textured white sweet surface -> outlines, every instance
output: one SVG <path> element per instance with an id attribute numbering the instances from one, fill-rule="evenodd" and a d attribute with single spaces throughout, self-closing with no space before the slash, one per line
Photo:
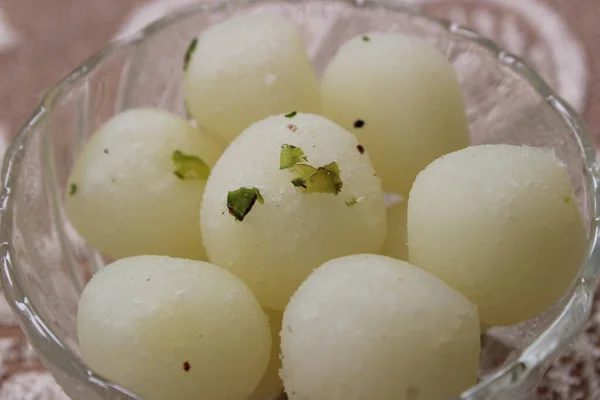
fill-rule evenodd
<path id="1" fill-rule="evenodd" d="M 405 262 L 378 255 L 355 255 L 329 261 L 313 272 L 293 296 L 284 313 L 281 339 L 283 367 L 282 375 L 286 392 L 291 400 L 357 400 L 362 399 L 385 400 L 441 399 L 452 397 L 476 382 L 480 350 L 479 323 L 476 307 L 459 293 L 424 271 Z"/>
<path id="2" fill-rule="evenodd" d="M 361 144 L 367 149 L 385 190 L 407 196 L 414 179 L 420 170 L 439 156 L 466 147 L 469 143 L 468 124 L 459 82 L 452 66 L 438 49 L 422 39 L 397 34 L 370 33 L 355 37 L 342 46 L 327 68 L 322 82 L 323 114 L 356 135 Z"/>
<path id="3" fill-rule="evenodd" d="M 84 290 L 79 305 L 77 328 L 80 349 L 85 362 L 97 372 L 152 400 L 164 399 L 183 400 L 195 398 L 245 400 L 258 385 L 268 364 L 271 350 L 271 335 L 267 317 L 249 289 L 237 278 L 225 270 L 209 263 L 154 256 L 143 256 L 120 260 L 104 268 L 93 277 Z"/>
<path id="4" fill-rule="evenodd" d="M 215 166 L 207 184 L 201 211 L 201 225 L 205 248 L 211 262 L 226 268 L 243 279 L 252 289 L 264 307 L 282 310 L 292 294 L 313 269 L 331 258 L 363 252 L 376 253 L 382 248 L 386 227 L 385 207 L 379 178 L 375 176 L 367 151 L 363 154 L 357 148 L 358 143 L 355 137 L 337 125 L 320 116 L 299 114 L 292 118 L 277 116 L 255 123 L 234 141 L 225 151 Z M 280 153 L 284 144 L 294 145 L 303 150 L 307 158 L 306 164 L 319 168 L 334 162 L 338 163 L 343 186 L 340 193 L 306 193 L 291 182 L 296 176 L 291 169 L 280 170 Z M 258 188 L 264 199 L 264 204 L 256 203 L 244 220 L 240 222 L 227 212 L 227 193 L 241 187 Z M 357 203 L 351 206 L 345 204 L 353 199 L 357 199 Z"/>
<path id="5" fill-rule="evenodd" d="M 221 147 L 209 136 L 193 127 L 183 118 L 160 110 L 136 109 L 119 114 L 103 125 L 86 144 L 74 166 L 69 179 L 65 196 L 67 213 L 74 228 L 93 246 L 114 258 L 150 254 L 195 259 L 205 259 L 198 221 L 198 215 L 207 176 L 200 179 L 181 179 L 174 174 L 176 167 L 171 157 L 175 151 L 197 157 L 210 168 L 214 165 L 221 153 Z"/>
<path id="6" fill-rule="evenodd" d="M 583 259 L 587 246 L 586 233 L 573 192 L 564 167 L 552 150 L 506 145 L 487 145 L 472 147 L 441 157 L 419 174 L 410 193 L 408 205 L 408 244 L 411 262 L 437 276 L 464 294 L 478 305 L 482 323 L 489 325 L 511 325 L 531 318 L 548 308 L 563 296 L 572 282 Z"/>
<path id="7" fill-rule="evenodd" d="M 200 125 L 212 133 L 218 134 L 229 142 L 254 122 L 272 115 L 294 111 L 318 113 L 321 109 L 318 84 L 300 34 L 293 22 L 272 14 L 246 15 L 232 18 L 209 28 L 201 33 L 186 72 L 184 89 L 187 109 Z"/>

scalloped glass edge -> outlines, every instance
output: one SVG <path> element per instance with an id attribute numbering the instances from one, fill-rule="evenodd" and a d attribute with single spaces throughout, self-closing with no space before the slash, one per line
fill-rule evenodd
<path id="1" fill-rule="evenodd" d="M 593 142 L 580 116 L 560 97 L 549 86 L 524 60 L 502 48 L 493 41 L 466 27 L 431 15 L 417 7 L 397 0 L 335 0 L 357 7 L 382 7 L 428 20 L 438 25 L 449 33 L 468 40 L 485 49 L 501 64 L 506 66 L 526 80 L 541 96 L 572 132 L 580 149 L 588 188 L 586 201 L 591 206 L 591 219 L 587 256 L 581 267 L 570 296 L 560 314 L 552 323 L 515 361 L 462 393 L 458 399 L 467 400 L 477 400 L 490 399 L 524 382 L 535 369 L 566 346 L 582 329 L 590 316 L 596 281 L 600 271 L 600 171 Z M 15 171 L 19 169 L 26 144 L 38 127 L 42 126 L 53 109 L 57 98 L 68 89 L 70 85 L 84 78 L 116 50 L 138 43 L 146 37 L 192 12 L 209 12 L 259 2 L 267 2 L 273 0 L 220 0 L 212 3 L 201 3 L 186 6 L 157 20 L 131 36 L 113 42 L 81 64 L 54 87 L 47 91 L 36 110 L 15 137 L 6 153 L 2 169 L 2 191 L 0 197 L 0 278 L 6 298 L 27 338 L 41 356 L 46 365 L 76 379 L 79 385 L 103 398 L 130 400 L 144 400 L 133 393 L 103 378 L 91 370 L 57 338 L 40 317 L 28 299 L 28 290 L 21 284 L 15 270 L 20 267 L 10 243 L 13 228 L 11 207 L 14 201 L 12 193 L 17 183 Z"/>

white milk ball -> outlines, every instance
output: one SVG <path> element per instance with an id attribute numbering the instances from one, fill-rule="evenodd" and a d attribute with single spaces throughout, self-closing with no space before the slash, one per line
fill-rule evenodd
<path id="1" fill-rule="evenodd" d="M 247 286 L 226 270 L 205 262 L 170 258 L 163 256 L 140 256 L 120 260 L 99 271 L 86 286 L 79 303 L 77 330 L 80 349 L 83 359 L 93 370 L 150 400 L 158 399 L 183 400 L 199 398 L 210 400 L 245 400 L 257 386 L 269 362 L 271 339 L 267 317 Z"/>
<path id="2" fill-rule="evenodd" d="M 404 200 L 387 208 L 387 233 L 383 248 L 380 254 L 402 260 L 408 260 L 407 233 L 407 208 L 408 202 Z"/>
<path id="3" fill-rule="evenodd" d="M 89 243 L 111 257 L 118 258 L 145 254 L 162 255 L 194 259 L 206 259 L 197 220 L 202 197 L 208 174 L 222 152 L 220 145 L 207 135 L 195 128 L 183 118 L 158 109 L 134 109 L 118 114 L 99 128 L 86 144 L 74 165 L 67 183 L 66 210 L 69 218 L 80 235 Z"/>
<path id="4" fill-rule="evenodd" d="M 184 89 L 187 110 L 201 126 L 219 135 L 229 142 L 254 122 L 270 116 L 296 110 L 300 112 L 321 113 L 319 86 L 299 30 L 293 22 L 273 14 L 264 13 L 234 17 L 215 25 L 202 32 L 188 48 Z"/>
<path id="5" fill-rule="evenodd" d="M 280 334 L 282 326 L 282 321 L 283 313 L 280 311 L 265 309 L 264 310 L 269 319 L 269 323 L 271 330 L 271 354 L 268 366 L 258 386 L 248 400 L 277 400 L 283 390 L 283 382 L 279 376 L 279 372 L 281 368 L 280 351 Z"/>
<path id="6" fill-rule="evenodd" d="M 436 48 L 422 39 L 398 34 L 373 33 L 354 38 L 342 46 L 327 68 L 322 85 L 323 115 L 354 133 L 367 149 L 385 190 L 406 196 L 418 172 L 439 156 L 466 147 L 469 143 L 468 123 L 461 91 L 455 72 L 443 54 Z"/>
<path id="7" fill-rule="evenodd" d="M 321 116 L 291 113 L 266 119 L 252 125 L 229 146 L 216 164 L 208 181 L 201 210 L 201 228 L 207 253 L 211 262 L 226 268 L 244 280 L 251 288 L 263 306 L 281 311 L 292 294 L 313 269 L 331 258 L 363 252 L 377 253 L 382 247 L 386 230 L 386 215 L 380 181 L 375 175 L 369 158 L 352 134 Z M 239 200 L 237 206 L 228 208 L 229 196 Z M 235 216 L 237 208 L 243 209 L 242 215 Z M 245 190 L 246 198 L 240 194 L 240 190 Z"/>
<path id="8" fill-rule="evenodd" d="M 283 366 L 282 375 L 286 392 L 290 400 L 359 400 L 364 399 L 383 400 L 444 399 L 458 395 L 461 391 L 476 383 L 480 350 L 480 331 L 476 307 L 459 293 L 428 273 L 405 262 L 382 256 L 365 254 L 345 257 L 329 261 L 312 273 L 292 297 L 284 313 L 281 341 Z"/>
<path id="9" fill-rule="evenodd" d="M 586 233 L 573 191 L 564 166 L 552 150 L 508 145 L 482 145 L 468 148 L 442 157 L 434 162 L 418 175 L 410 194 L 408 210 L 408 240 L 410 262 L 439 277 L 478 305 L 482 323 L 486 325 L 511 325 L 531 318 L 544 311 L 563 296 L 572 282 L 584 257 L 586 246 Z"/>

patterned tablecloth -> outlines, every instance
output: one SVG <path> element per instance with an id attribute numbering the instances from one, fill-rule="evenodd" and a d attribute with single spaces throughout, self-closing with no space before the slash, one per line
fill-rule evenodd
<path id="1" fill-rule="evenodd" d="M 135 30 L 174 7 L 192 0 L 122 0 L 118 1 L 92 0 L 0 0 L 0 152 L 4 151 L 9 138 L 13 136 L 37 104 L 44 90 L 61 78 L 82 60 L 98 50 L 112 38 Z M 600 62 L 598 18 L 600 14 L 600 0 L 411 0 L 423 5 L 434 13 L 464 23 L 493 38 L 512 51 L 521 54 L 540 71 L 556 90 L 582 112 L 594 137 L 600 140 Z M 34 352 L 24 339 L 0 293 L 0 400 L 51 400 L 66 399 L 65 395 L 41 365 Z M 559 400 L 600 399 L 600 307 L 595 307 L 593 316 L 587 328 L 574 343 L 571 350 L 551 367 L 534 395 L 535 400 Z M 600 297 L 595 304 L 600 306 Z"/>

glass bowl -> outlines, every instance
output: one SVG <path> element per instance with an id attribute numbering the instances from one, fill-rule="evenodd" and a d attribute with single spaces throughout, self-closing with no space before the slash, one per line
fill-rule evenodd
<path id="1" fill-rule="evenodd" d="M 592 141 L 578 115 L 524 62 L 478 34 L 457 24 L 432 17 L 402 2 L 390 0 L 232 1 L 193 4 L 155 22 L 140 32 L 110 45 L 84 63 L 49 91 L 9 149 L 3 167 L 3 190 L 1 200 L 2 281 L 6 296 L 29 340 L 65 392 L 73 399 L 140 399 L 136 395 L 103 378 L 87 368 L 78 355 L 75 327 L 78 298 L 85 283 L 107 260 L 82 240 L 68 222 L 63 208 L 65 188 L 69 171 L 82 146 L 100 124 L 121 110 L 144 106 L 157 107 L 185 115 L 182 93 L 183 56 L 191 39 L 208 26 L 238 13 L 269 10 L 297 22 L 301 28 L 316 69 L 320 74 L 340 45 L 352 36 L 372 31 L 405 32 L 425 38 L 439 47 L 455 67 L 464 93 L 473 143 L 503 143 L 552 147 L 565 163 L 589 232 L 589 249 L 576 280 L 562 301 L 535 319 L 516 326 L 489 329 L 484 336 L 480 382 L 460 395 L 460 399 L 528 398 L 547 366 L 581 329 L 589 316 L 599 264 L 598 227 L 600 221 L 598 195 L 599 171 Z"/>

